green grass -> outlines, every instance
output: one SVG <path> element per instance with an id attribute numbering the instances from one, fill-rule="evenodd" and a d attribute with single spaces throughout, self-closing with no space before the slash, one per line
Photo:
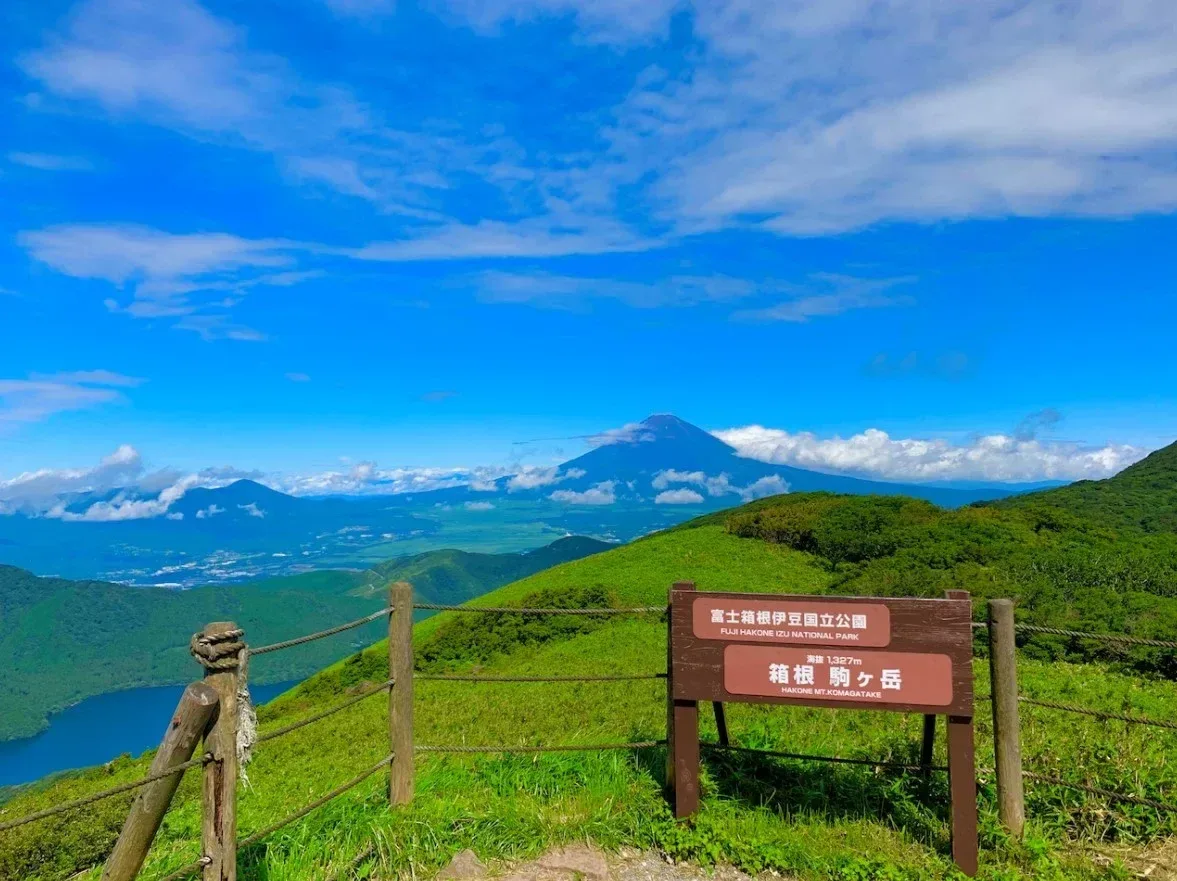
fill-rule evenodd
<path id="1" fill-rule="evenodd" d="M 693 823 L 674 823 L 661 795 L 664 749 L 639 752 L 458 757 L 416 756 L 417 798 L 408 809 L 388 810 L 382 774 L 241 855 L 242 881 L 284 881 L 329 878 L 374 843 L 378 853 L 361 867 L 359 877 L 426 876 L 465 846 L 487 859 L 530 857 L 554 844 L 590 839 L 608 848 L 629 844 L 701 863 L 729 862 L 753 872 L 769 869 L 805 879 L 943 878 L 950 876 L 946 781 L 863 768 L 730 754 L 704 757 L 702 809 Z M 416 686 L 415 731 L 418 744 L 559 744 L 661 739 L 666 731 L 664 683 L 482 684 L 421 681 Z M 477 601 L 497 605 L 560 592 L 605 589 L 612 603 L 625 606 L 661 603 L 672 580 L 694 579 L 702 589 L 821 593 L 831 582 L 830 570 L 808 554 L 729 534 L 714 524 L 665 534 L 538 574 Z M 1091 859 L 1090 849 L 1113 844 L 1140 847 L 1176 832 L 1174 817 L 1053 787 L 1028 784 L 1029 833 L 1024 845 L 1006 841 L 995 819 L 993 777 L 981 775 L 982 875 L 990 880 L 1129 877 Z M 286 815 L 380 759 L 388 750 L 386 701 L 377 695 L 323 722 L 259 747 L 239 806 L 242 836 Z M 1162 799 L 1177 786 L 1177 732 L 1126 726 L 1026 707 L 1023 737 L 1027 768 Z M 917 757 L 921 718 L 888 713 L 731 704 L 728 720 L 735 742 L 753 747 L 907 762 Z M 656 616 L 617 619 L 564 640 L 544 641 L 529 631 L 478 665 L 483 672 L 543 674 L 647 672 L 665 669 L 665 622 Z M 0 835 L 0 878 L 49 881 L 99 862 L 117 834 L 129 799 L 114 798 L 102 805 Z M 1103 667 L 1021 659 L 1023 689 L 1031 696 L 1170 717 L 1177 695 L 1174 683 L 1131 676 Z M 332 667 L 262 710 L 263 731 L 336 703 L 363 684 L 386 676 L 386 648 L 378 646 Z M 154 879 L 197 857 L 199 833 L 198 778 L 190 772 L 162 828 L 144 877 Z M 149 755 L 64 780 L 7 804 L 0 820 L 142 774 Z M 417 651 L 477 624 L 474 615 L 442 614 L 416 626 Z M 978 705 L 978 762 L 992 766 L 987 706 Z M 987 666 L 976 662 L 977 691 L 986 692 Z M 703 739 L 715 739 L 710 714 L 701 712 Z"/>

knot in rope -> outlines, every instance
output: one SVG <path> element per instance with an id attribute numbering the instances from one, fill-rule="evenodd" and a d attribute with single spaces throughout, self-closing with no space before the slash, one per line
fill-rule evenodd
<path id="1" fill-rule="evenodd" d="M 244 634 L 244 630 L 236 629 L 213 635 L 207 635 L 202 632 L 194 634 L 190 641 L 190 651 L 195 660 L 208 671 L 226 671 L 238 669 L 240 662 L 240 655 L 246 647 L 241 638 Z"/>

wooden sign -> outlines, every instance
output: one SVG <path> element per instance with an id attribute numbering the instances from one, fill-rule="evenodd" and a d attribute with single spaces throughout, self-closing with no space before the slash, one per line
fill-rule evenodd
<path id="1" fill-rule="evenodd" d="M 947 716 L 950 785 L 953 811 L 953 857 L 959 868 L 971 877 L 977 870 L 977 822 L 973 724 L 971 604 L 965 591 L 951 591 L 945 599 L 768 596 L 761 594 L 697 592 L 693 584 L 681 583 L 671 589 L 669 623 L 668 778 L 677 817 L 689 816 L 698 808 L 698 700 L 713 701 L 723 743 L 727 736 L 722 704 L 733 701 L 925 714 L 924 756 L 929 765 L 936 714 Z"/>

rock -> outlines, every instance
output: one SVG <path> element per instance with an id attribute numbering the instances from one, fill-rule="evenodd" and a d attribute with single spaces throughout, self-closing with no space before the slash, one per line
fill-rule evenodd
<path id="1" fill-rule="evenodd" d="M 553 873 L 565 873 L 591 881 L 607 881 L 609 874 L 609 869 L 603 853 L 598 849 L 585 845 L 573 845 L 550 851 L 536 861 L 536 865 L 544 874 Z"/>
<path id="2" fill-rule="evenodd" d="M 440 881 L 462 881 L 466 879 L 483 878 L 487 873 L 487 868 L 472 850 L 466 849 L 453 856 L 449 864 L 435 877 Z"/>

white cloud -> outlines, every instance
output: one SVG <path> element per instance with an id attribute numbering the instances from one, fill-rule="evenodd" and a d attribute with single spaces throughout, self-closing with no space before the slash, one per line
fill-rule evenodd
<path id="1" fill-rule="evenodd" d="M 103 522 L 145 519 L 168 515 L 168 508 L 190 489 L 201 484 L 201 478 L 197 475 L 189 475 L 177 480 L 154 497 L 138 498 L 128 492 L 120 492 L 112 500 L 93 503 L 82 513 L 67 511 L 61 504 L 48 512 L 44 516 L 70 521 Z M 206 516 L 204 510 L 196 512 L 198 518 Z M 213 504 L 207 517 L 214 513 L 220 513 L 222 509 L 211 511 Z"/>
<path id="2" fill-rule="evenodd" d="M 143 474 L 144 468 L 141 454 L 131 445 L 122 445 L 91 469 L 43 469 L 19 474 L 9 479 L 0 479 L 0 502 L 4 502 L 9 509 L 27 509 L 33 512 L 43 511 L 55 504 L 59 495 L 70 493 L 102 492 L 126 485 L 136 480 Z"/>
<path id="3" fill-rule="evenodd" d="M 789 236 L 838 233 L 888 221 L 926 222 L 1002 216 L 1121 216 L 1177 209 L 1177 10 L 1170 0 L 1086 0 L 1082 3 L 1043 3 L 832 0 L 822 3 L 697 0 L 437 0 L 429 5 L 442 16 L 509 40 L 539 19 L 564 21 L 581 41 L 608 43 L 618 55 L 597 53 L 610 70 L 595 106 L 580 106 L 552 132 L 508 131 L 499 114 L 419 112 L 394 98 L 362 101 L 347 84 L 312 81 L 282 58 L 258 48 L 264 37 L 216 16 L 193 0 L 83 0 L 44 45 L 17 60 L 54 109 L 100 109 L 117 122 L 146 121 L 201 141 L 268 153 L 289 182 L 367 202 L 402 221 L 366 246 L 336 249 L 357 259 L 387 261 L 544 257 L 642 250 L 716 230 L 752 228 Z M 582 279 L 523 272 L 519 278 L 484 278 L 486 297 L 550 304 L 591 295 L 642 303 L 737 297 L 740 286 Z M 817 295 L 758 311 L 761 319 L 798 320 L 895 301 L 842 292 Z M 667 46 L 673 15 L 678 23 L 674 66 L 649 66 L 619 95 L 616 78 L 646 57 L 648 43 Z M 373 15 L 391 9 L 391 0 L 326 0 L 341 15 Z M 466 208 L 475 195 L 489 215 L 473 223 Z M 458 77 L 454 107 L 478 107 L 464 94 Z"/>
<path id="4" fill-rule="evenodd" d="M 915 280 L 911 278 L 897 278 L 873 280 L 820 272 L 810 279 L 824 290 L 781 302 L 769 307 L 737 311 L 733 316 L 736 320 L 806 322 L 812 318 L 835 316 L 851 310 L 909 305 L 914 301 L 909 297 L 887 293 L 892 287 Z"/>
<path id="5" fill-rule="evenodd" d="M 492 466 L 481 466 L 472 468 L 406 467 L 382 469 L 373 461 L 359 462 L 346 471 L 333 470 L 308 474 L 270 476 L 266 482 L 273 487 L 294 495 L 325 495 L 336 494 L 359 495 L 387 495 L 411 493 L 466 486 L 482 491 L 495 491 L 494 480 L 507 474 L 506 469 Z"/>
<path id="6" fill-rule="evenodd" d="M 535 489 L 556 484 L 569 479 L 577 479 L 586 475 L 586 471 L 576 468 L 561 472 L 558 466 L 524 466 L 522 470 L 511 477 L 507 484 L 507 492 L 512 492 Z"/>
<path id="7" fill-rule="evenodd" d="M 9 152 L 6 157 L 12 163 L 39 170 L 50 171 L 85 171 L 94 169 L 92 163 L 88 160 L 82 157 L 32 152 Z"/>
<path id="8" fill-rule="evenodd" d="M 643 423 L 629 423 L 617 428 L 611 429 L 586 437 L 585 440 L 588 445 L 594 448 L 616 444 L 628 444 L 655 441 L 657 436 Z"/>
<path id="9" fill-rule="evenodd" d="M 260 518 L 265 518 L 266 514 L 265 510 L 259 508 L 256 503 L 252 502 L 244 505 L 237 505 L 238 509 L 246 511 L 251 517 Z"/>
<path id="10" fill-rule="evenodd" d="M 776 495 L 788 493 L 790 489 L 789 483 L 778 475 L 768 475 L 757 480 L 740 490 L 739 493 L 745 501 Z"/>
<path id="11" fill-rule="evenodd" d="M 766 462 L 894 480 L 932 481 L 937 480 L 971 480 L 1016 481 L 1096 479 L 1110 476 L 1143 457 L 1147 451 L 1134 446 L 1110 444 L 1100 447 L 1029 439 L 1020 440 L 1011 435 L 997 434 L 978 437 L 962 444 L 942 439 L 892 439 L 886 432 L 872 428 L 851 437 L 820 438 L 810 432 L 791 432 L 752 425 L 714 433 L 717 437 L 736 448 L 741 456 Z"/>
<path id="12" fill-rule="evenodd" d="M 616 481 L 603 481 L 582 492 L 559 490 L 550 494 L 549 499 L 556 501 L 570 504 L 589 505 L 606 505 L 613 504 L 616 500 L 615 491 Z"/>
<path id="13" fill-rule="evenodd" d="M 464 508 L 469 511 L 486 511 L 494 509 L 495 505 L 491 502 L 477 501 L 469 501 L 464 503 Z"/>
<path id="14" fill-rule="evenodd" d="M 220 513 L 224 513 L 225 509 L 219 506 L 214 503 L 205 508 L 198 510 L 195 515 L 197 519 L 205 519 L 210 518 Z"/>
<path id="15" fill-rule="evenodd" d="M 303 383 L 310 382 L 311 378 L 308 374 L 299 372 L 289 372 L 284 375 L 286 379 L 292 382 Z"/>
<path id="16" fill-rule="evenodd" d="M 655 504 L 681 505 L 682 504 L 698 504 L 703 502 L 703 496 L 694 490 L 686 489 L 679 489 L 675 490 L 666 490 L 657 494 L 654 500 Z"/>
<path id="17" fill-rule="evenodd" d="M 222 338 L 247 340 L 263 338 L 260 332 L 229 322 L 227 314 L 243 294 L 256 287 L 287 287 L 317 276 L 318 271 L 289 271 L 297 263 L 293 253 L 306 246 L 278 240 L 251 240 L 224 233 L 174 234 L 143 226 L 127 224 L 65 224 L 19 234 L 18 240 L 32 258 L 74 278 L 101 279 L 132 293 L 125 305 L 116 298 L 106 300 L 108 308 L 140 319 L 172 318 L 174 327 L 191 330 L 210 340 Z"/>
<path id="18" fill-rule="evenodd" d="M 651 72 L 638 84 L 619 114 L 613 149 L 657 178 L 652 188 L 681 227 L 706 230 L 749 221 L 784 234 L 827 234 L 887 220 L 925 221 L 995 216 L 1102 215 L 1172 210 L 1177 204 L 1177 173 L 1171 153 L 1177 138 L 1177 18 L 1168 0 L 1094 0 L 1080 4 L 1031 3 L 1013 6 L 1000 0 L 981 0 L 968 4 L 931 4 L 916 0 L 880 4 L 849 0 L 816 5 L 737 2 L 695 2 L 694 30 L 701 47 L 698 61 L 676 73 Z"/>
<path id="19" fill-rule="evenodd" d="M 729 475 L 725 473 L 712 477 L 701 471 L 687 472 L 667 469 L 657 473 L 650 483 L 655 490 L 664 490 L 675 484 L 690 484 L 704 488 L 710 497 L 715 498 L 730 494 L 736 494 L 746 501 L 766 496 L 788 492 L 790 485 L 777 475 L 762 477 L 746 487 L 742 487 L 732 484 Z"/>
<path id="20" fill-rule="evenodd" d="M 509 272 L 492 270 L 476 275 L 474 282 L 479 298 L 485 302 L 527 304 L 551 308 L 578 308 L 589 300 L 601 298 L 615 299 L 637 308 L 654 308 L 666 306 L 686 306 L 712 302 L 724 302 L 751 296 L 757 289 L 757 285 L 749 280 L 720 275 L 700 276 L 675 275 L 653 282 L 637 282 L 606 278 L 555 275 L 541 272 Z"/>
<path id="21" fill-rule="evenodd" d="M 144 380 L 105 370 L 92 370 L 52 374 L 32 374 L 26 379 L 0 379 L 0 427 L 7 423 L 24 423 L 41 421 L 57 413 L 90 409 L 106 404 L 127 402 L 127 397 L 119 390 L 140 385 Z"/>

